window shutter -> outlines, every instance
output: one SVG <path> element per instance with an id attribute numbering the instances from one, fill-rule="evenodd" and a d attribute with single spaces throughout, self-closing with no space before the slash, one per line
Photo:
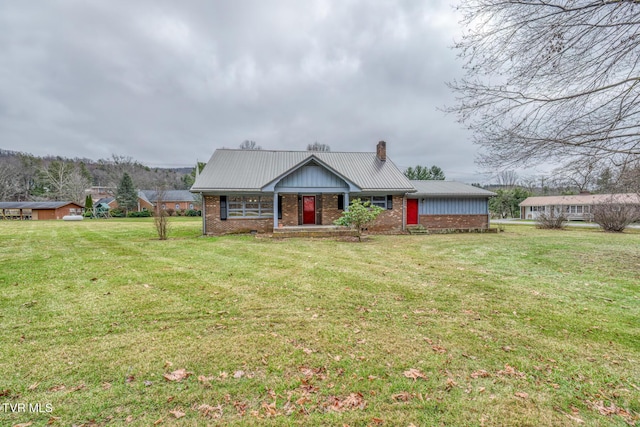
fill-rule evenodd
<path id="1" fill-rule="evenodd" d="M 392 210 L 393 208 L 393 196 L 391 195 L 387 195 L 387 210 Z"/>
<path id="2" fill-rule="evenodd" d="M 220 219 L 222 220 L 226 220 L 227 218 L 227 196 L 220 196 Z"/>
<path id="3" fill-rule="evenodd" d="M 282 219 L 282 200 L 283 200 L 281 195 L 278 195 L 277 203 L 278 205 L 278 219 Z"/>
<path id="4" fill-rule="evenodd" d="M 344 195 L 340 194 L 339 193 L 337 200 L 337 209 L 340 210 L 344 210 Z"/>

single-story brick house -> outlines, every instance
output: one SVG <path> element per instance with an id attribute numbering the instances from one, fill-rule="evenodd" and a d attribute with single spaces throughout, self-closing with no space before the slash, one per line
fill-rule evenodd
<path id="1" fill-rule="evenodd" d="M 242 150 L 222 149 L 216 150 L 202 172 L 198 175 L 190 192 L 202 194 L 203 203 L 203 234 L 210 235 L 255 231 L 261 233 L 269 233 L 280 227 L 331 225 L 338 219 L 351 200 L 357 198 L 367 201 L 384 209 L 375 222 L 368 227 L 369 232 L 386 233 L 403 233 L 408 225 L 421 223 L 428 228 L 488 228 L 488 209 L 466 207 L 458 214 L 455 210 L 431 209 L 430 203 L 457 203 L 461 199 L 485 200 L 494 193 L 485 192 L 480 196 L 473 187 L 457 183 L 448 183 L 447 189 L 440 194 L 434 187 L 417 189 L 386 155 L 386 143 L 381 141 L 374 152 L 331 152 Z M 482 222 L 477 220 L 476 215 L 484 215 Z M 447 215 L 460 218 L 446 220 Z M 458 190 L 457 198 L 452 196 Z"/>
<path id="2" fill-rule="evenodd" d="M 608 204 L 635 205 L 640 207 L 640 195 L 633 193 L 624 193 L 620 194 L 586 194 L 572 195 L 550 196 L 539 196 L 529 197 L 520 203 L 521 215 L 521 219 L 537 219 L 541 213 L 549 213 L 553 211 L 557 214 L 561 212 L 564 213 L 568 220 L 574 220 L 593 221 L 593 207 L 597 205 Z"/>
<path id="3" fill-rule="evenodd" d="M 84 207 L 80 204 L 68 201 L 47 201 L 45 202 L 0 202 L 0 219 L 44 220 L 50 220 L 61 219 L 67 215 L 82 215 Z"/>
<path id="4" fill-rule="evenodd" d="M 195 195 L 188 190 L 166 190 L 161 195 L 161 209 L 173 209 L 177 211 L 198 210 L 201 208 L 200 203 Z M 155 204 L 158 199 L 158 192 L 153 190 L 138 190 L 138 201 L 136 211 L 143 211 L 147 210 L 152 211 L 155 209 Z M 114 196 L 99 199 L 96 203 L 100 203 L 108 205 L 110 209 L 118 208 L 119 206 Z"/>
<path id="5" fill-rule="evenodd" d="M 188 190 L 167 190 L 160 194 L 161 200 L 161 209 L 171 209 L 183 211 L 192 210 L 199 210 L 201 206 L 196 196 Z M 159 195 L 158 192 L 151 190 L 141 190 L 140 193 L 142 193 L 147 201 L 154 207 Z"/>

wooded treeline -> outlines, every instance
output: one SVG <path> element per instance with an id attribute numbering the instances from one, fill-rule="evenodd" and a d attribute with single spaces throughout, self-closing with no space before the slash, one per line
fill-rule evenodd
<path id="1" fill-rule="evenodd" d="M 82 158 L 69 159 L 58 156 L 37 157 L 30 154 L 0 149 L 0 201 L 20 201 L 65 200 L 85 203 L 85 190 L 93 186 L 105 187 L 114 193 L 124 174 L 128 173 L 137 189 L 151 189 L 162 188 L 166 190 L 177 189 L 190 189 L 195 177 L 195 168 L 183 168 L 173 169 L 148 167 L 130 157 L 114 155 L 108 159 L 93 160 Z"/>

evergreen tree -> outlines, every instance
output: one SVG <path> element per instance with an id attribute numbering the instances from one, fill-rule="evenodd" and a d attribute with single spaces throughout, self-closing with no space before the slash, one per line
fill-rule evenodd
<path id="1" fill-rule="evenodd" d="M 414 180 L 445 180 L 445 175 L 443 171 L 440 167 L 434 165 L 434 166 L 429 167 L 417 165 L 415 168 L 409 167 L 404 173 L 409 179 Z"/>
<path id="2" fill-rule="evenodd" d="M 135 210 L 137 206 L 138 202 L 138 198 L 137 193 L 132 180 L 129 174 L 125 172 L 117 188 L 116 200 L 120 208 L 125 211 L 125 215 L 131 210 Z"/>

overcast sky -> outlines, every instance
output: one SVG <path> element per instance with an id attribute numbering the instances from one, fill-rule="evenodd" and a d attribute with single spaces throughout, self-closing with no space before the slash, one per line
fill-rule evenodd
<path id="1" fill-rule="evenodd" d="M 470 135 L 451 117 L 438 110 L 453 99 L 445 83 L 460 74 L 462 64 L 451 47 L 460 32 L 452 1 L 441 0 L 313 0 L 265 1 L 261 0 L 125 1 L 41 1 L 7 0 L 0 2 L 0 148 L 36 154 L 99 159 L 113 155 L 129 156 L 147 165 L 164 167 L 191 166 L 197 161 L 207 161 L 217 147 L 237 148 L 243 140 L 254 140 L 265 149 L 302 150 L 315 141 L 330 145 L 332 151 L 374 151 L 377 141 L 386 140 L 388 155 L 401 169 L 419 164 L 441 166 L 448 178 L 468 182 L 491 180 L 473 163 L 477 149 L 470 141 Z"/>

